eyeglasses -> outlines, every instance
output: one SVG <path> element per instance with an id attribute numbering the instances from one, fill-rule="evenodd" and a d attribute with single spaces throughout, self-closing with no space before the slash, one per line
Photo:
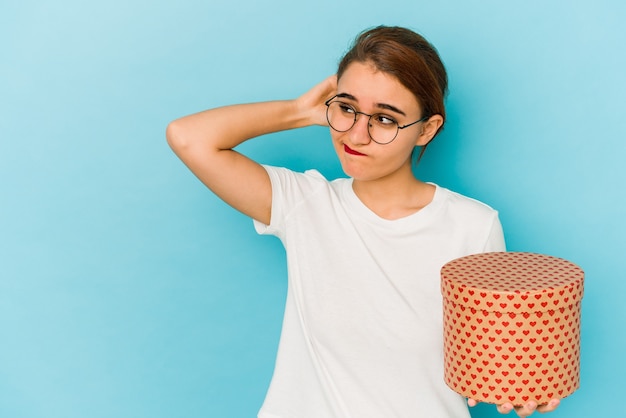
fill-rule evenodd
<path id="1" fill-rule="evenodd" d="M 357 115 L 363 115 L 369 117 L 368 124 L 368 132 L 371 140 L 379 144 L 384 145 L 393 141 L 396 137 L 400 129 L 404 129 L 408 127 L 427 120 L 428 115 L 416 121 L 400 127 L 398 123 L 393 117 L 382 113 L 368 114 L 358 111 L 351 105 L 341 101 L 333 101 L 338 96 L 334 96 L 325 102 L 327 108 L 326 113 L 327 121 L 332 129 L 339 132 L 347 132 L 353 127 L 357 119 Z"/>

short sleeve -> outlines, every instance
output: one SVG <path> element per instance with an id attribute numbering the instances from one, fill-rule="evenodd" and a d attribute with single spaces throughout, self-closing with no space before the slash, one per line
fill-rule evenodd
<path id="1" fill-rule="evenodd" d="M 506 245 L 502 226 L 496 211 L 493 217 L 492 223 L 483 251 L 486 252 L 499 252 L 506 251 Z"/>
<path id="2" fill-rule="evenodd" d="M 311 198 L 315 193 L 324 188 L 328 188 L 328 182 L 317 170 L 309 170 L 304 173 L 295 172 L 286 168 L 280 167 L 276 167 L 264 165 L 270 179 L 272 192 L 271 215 L 269 226 L 257 220 L 253 220 L 255 230 L 262 235 L 274 235 L 280 238 L 284 236 L 286 221 L 290 213 L 304 201 Z"/>

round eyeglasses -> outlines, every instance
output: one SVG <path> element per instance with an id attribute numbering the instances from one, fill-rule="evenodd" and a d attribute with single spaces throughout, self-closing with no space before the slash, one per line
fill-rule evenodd
<path id="1" fill-rule="evenodd" d="M 382 145 L 388 144 L 394 140 L 400 130 L 424 121 L 428 119 L 428 115 L 414 122 L 401 126 L 397 122 L 393 117 L 382 113 L 368 114 L 358 111 L 351 105 L 344 102 L 335 100 L 337 95 L 325 102 L 327 108 L 326 113 L 327 121 L 332 129 L 339 132 L 347 132 L 353 127 L 357 119 L 357 115 L 363 115 L 368 117 L 368 132 L 372 141 Z"/>

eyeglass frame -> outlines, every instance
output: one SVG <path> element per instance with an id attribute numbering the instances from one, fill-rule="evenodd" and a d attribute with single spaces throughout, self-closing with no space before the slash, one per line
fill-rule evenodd
<path id="1" fill-rule="evenodd" d="M 368 134 L 371 140 L 378 144 L 382 145 L 386 145 L 394 141 L 398 134 L 400 129 L 404 129 L 408 127 L 412 126 L 420 122 L 428 120 L 431 116 L 425 116 L 418 120 L 414 122 L 402 126 L 401 127 L 397 121 L 394 121 L 397 127 L 396 132 L 393 138 L 389 141 L 383 143 L 375 140 L 372 136 L 370 129 L 371 124 L 370 123 L 372 117 L 376 115 L 385 115 L 381 113 L 368 114 L 364 112 L 359 111 L 353 106 L 348 103 L 340 102 L 345 104 L 350 107 L 354 110 L 354 119 L 353 123 L 350 128 L 344 131 L 341 131 L 333 127 L 329 119 L 330 119 L 328 114 L 330 106 L 334 99 L 335 99 L 339 96 L 337 94 L 326 101 L 325 104 L 327 106 L 326 113 L 326 118 L 330 128 L 338 132 L 347 132 L 355 126 L 357 119 L 357 115 L 363 115 L 368 117 L 368 129 L 367 127 Z"/>

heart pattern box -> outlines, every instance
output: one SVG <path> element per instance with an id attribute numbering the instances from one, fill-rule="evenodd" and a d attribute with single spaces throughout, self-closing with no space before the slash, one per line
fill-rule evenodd
<path id="1" fill-rule="evenodd" d="M 518 406 L 532 400 L 541 405 L 553 398 L 562 398 L 571 394 L 579 387 L 580 373 L 580 319 L 584 274 L 580 268 L 569 261 L 545 255 L 520 252 L 494 252 L 466 256 L 449 262 L 441 269 L 441 286 L 444 310 L 444 354 L 445 382 L 450 388 L 466 397 L 483 402 L 500 404 L 508 402 Z"/>

